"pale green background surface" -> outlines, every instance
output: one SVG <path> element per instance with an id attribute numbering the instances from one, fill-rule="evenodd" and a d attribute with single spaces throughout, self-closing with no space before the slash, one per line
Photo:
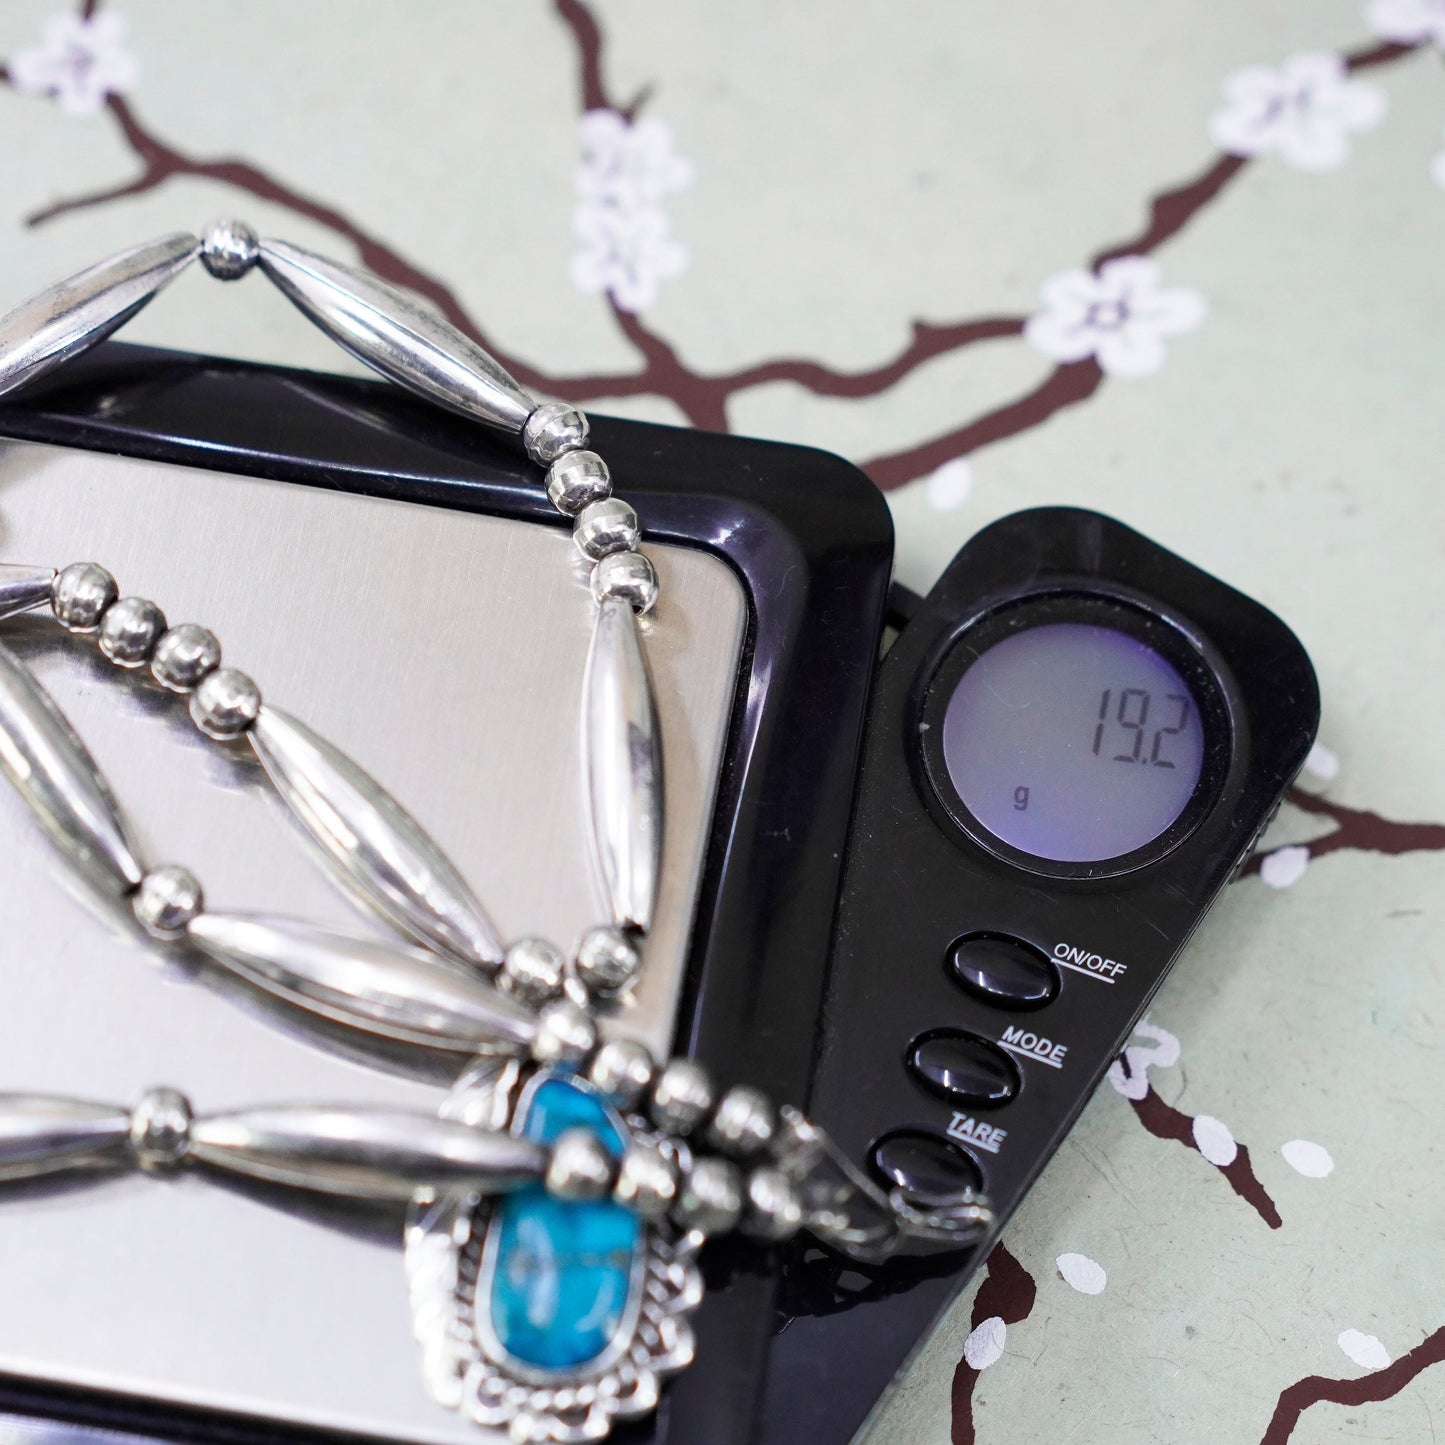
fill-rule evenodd
<path id="1" fill-rule="evenodd" d="M 1225 1121 L 1284 1219 L 1273 1231 L 1197 1151 L 1147 1134 L 1127 1101 L 1106 1084 L 1011 1226 L 1005 1242 L 1037 1282 L 1037 1301 L 973 1391 L 978 1441 L 1260 1441 L 1283 1388 L 1306 1376 L 1365 1376 L 1336 1342 L 1346 1328 L 1376 1336 L 1395 1360 L 1445 1325 L 1442 1182 L 1445 854 L 1344 851 L 1319 859 L 1285 890 L 1251 879 L 1230 890 L 1148 1016 L 1180 1039 L 1180 1062 L 1150 1076 L 1168 1103 Z M 599 3 L 611 96 L 654 88 L 642 114 L 664 118 L 696 178 L 664 206 L 690 260 L 644 316 L 699 371 L 730 369 L 787 354 L 860 369 L 893 357 L 914 320 L 1031 312 L 1043 281 L 1140 228 L 1148 196 L 1197 174 L 1215 152 L 1204 128 L 1226 74 L 1244 64 L 1372 43 L 1360 6 L 1340 0 L 1151 4 L 653 4 Z M 970 458 L 972 489 L 945 511 L 925 478 L 893 494 L 901 580 L 923 590 L 974 529 L 1021 506 L 1068 501 L 1112 513 L 1261 599 L 1289 620 L 1316 659 L 1337 778 L 1305 777 L 1304 788 L 1396 821 L 1445 821 L 1445 491 L 1441 383 L 1445 368 L 1445 192 L 1429 172 L 1445 141 L 1445 64 L 1428 48 L 1364 77 L 1388 93 L 1389 115 L 1327 176 L 1261 159 L 1156 254 L 1167 284 L 1201 292 L 1210 310 L 1200 329 L 1170 340 L 1166 367 L 1146 380 L 1109 379 L 1090 400 Z M 637 361 L 605 301 L 570 284 L 579 106 L 575 44 L 547 4 L 416 0 L 404 7 L 264 0 L 201 7 L 128 0 L 126 45 L 141 68 L 129 100 L 149 130 L 189 154 L 242 157 L 347 216 L 447 283 L 503 347 L 555 372 L 625 372 Z M 325 227 L 221 184 L 189 178 L 29 229 L 24 218 L 54 200 L 121 183 L 138 169 L 111 116 L 69 117 L 47 99 L 0 88 L 0 308 L 118 246 L 233 210 L 291 240 L 345 256 L 349 244 Z M 739 394 L 728 411 L 734 430 L 823 446 L 861 460 L 935 436 L 1034 387 L 1054 364 L 1010 338 L 933 360 L 881 395 L 844 401 L 782 381 Z M 267 288 L 226 292 L 194 273 L 130 326 L 130 339 L 334 369 L 347 363 Z M 949 1396 L 970 1324 L 970 1289 L 874 1422 L 875 1442 L 971 1439 Z M 1429 1441 L 1445 1428 L 1445 1367 L 1435 1366 L 1380 1403 L 1311 1406 L 1289 1439 Z M 0 56 L 35 45 L 56 3 L 9 3 L 0 10 Z M 1085 1253 L 1108 1271 L 1101 1295 L 1072 1290 L 1053 1265 L 1063 1252 Z M 1298 1137 L 1324 1145 L 1335 1161 L 1327 1179 L 1301 1177 L 1278 1151 Z M 621 414 L 681 421 L 674 402 L 654 395 L 588 403 Z M 1271 844 L 1320 836 L 1329 824 L 1287 807 Z"/>

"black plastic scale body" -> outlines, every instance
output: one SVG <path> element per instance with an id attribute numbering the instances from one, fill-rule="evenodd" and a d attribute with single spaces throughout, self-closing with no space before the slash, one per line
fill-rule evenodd
<path id="1" fill-rule="evenodd" d="M 748 628 L 677 1027 L 677 1048 L 700 1056 L 723 1085 L 746 1081 L 807 1109 L 865 1168 L 890 1134 L 897 1146 L 885 1161 L 928 1189 L 981 1179 L 1003 1222 L 1062 1138 L 1199 920 L 1267 822 L 1310 747 L 1318 696 L 1307 659 L 1288 629 L 1258 605 L 1105 517 L 1061 508 L 1022 514 L 988 528 L 965 547 L 878 665 L 893 540 L 885 503 L 857 470 L 821 452 L 595 418 L 603 448 L 648 519 L 649 537 L 704 549 L 729 564 L 747 594 Z M 106 343 L 4 408 L 0 435 L 563 526 L 522 463 L 467 424 L 417 405 L 387 386 Z M 618 1431 L 636 1445 L 831 1445 L 848 1440 L 992 1242 L 972 1251 L 859 1268 L 803 1240 L 776 1258 L 724 1241 L 704 1255 L 709 1294 L 695 1318 L 698 1361 L 669 1385 L 656 1416 Z M 1147 779 L 1162 825 L 1119 865 L 1042 860 L 997 833 L 1047 815 L 1048 780 L 1015 778 L 972 810 L 950 775 L 949 704 L 982 655 L 1008 659 L 1005 642 L 1052 623 L 1127 637 L 1161 661 L 1152 681 L 1122 678 L 1072 698 L 1075 746 L 1098 768 Z M 0 1375 L 0 1410 L 141 1432 L 150 1439 L 241 1442 L 337 1438 L 333 1431 L 260 1417 L 252 1407 L 68 1384 L 59 1376 Z M 954 1096 L 945 1080 L 968 1069 L 1011 1095 L 983 1103 Z M 1189 725 L 1198 731 L 1198 780 L 1188 788 L 1166 775 L 1189 773 Z M 953 945 L 975 935 L 974 953 L 955 971 Z M 969 793 L 969 748 L 951 748 Z"/>
<path id="2" fill-rule="evenodd" d="M 885 656 L 877 681 L 848 852 L 809 1111 L 853 1160 L 920 1197 L 981 1182 L 999 1221 L 969 1262 L 979 1261 L 1080 1112 L 1215 898 L 1250 854 L 1307 754 L 1318 723 L 1318 692 L 1308 657 L 1288 629 L 1266 609 L 1118 523 L 1087 511 L 1053 508 L 1014 515 L 984 530 L 960 552 Z M 846 1440 L 959 1285 L 961 1270 L 939 1277 L 943 1261 L 919 1260 L 866 1279 L 830 1298 L 809 1287 L 805 1268 L 793 1270 L 793 1313 L 773 1360 L 769 1439 Z M 1028 824 L 1027 814 L 1073 788 L 1092 797 L 1098 817 Z M 1131 844 L 1113 858 L 1038 856 L 1097 852 Z"/>

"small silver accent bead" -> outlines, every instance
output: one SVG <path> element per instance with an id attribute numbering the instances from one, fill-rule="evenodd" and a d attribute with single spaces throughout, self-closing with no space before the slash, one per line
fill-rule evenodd
<path id="1" fill-rule="evenodd" d="M 637 945 L 621 930 L 607 925 L 588 930 L 578 945 L 575 962 L 577 974 L 591 993 L 605 997 L 618 995 L 634 982 L 641 968 L 641 955 Z"/>
<path id="2" fill-rule="evenodd" d="M 100 623 L 99 646 L 103 654 L 116 665 L 128 669 L 139 668 L 147 663 L 167 625 L 164 615 L 154 603 L 142 598 L 130 597 L 116 602 L 107 609 Z"/>
<path id="3" fill-rule="evenodd" d="M 759 1090 L 745 1086 L 738 1086 L 729 1090 L 718 1103 L 706 1131 L 707 1142 L 722 1152 L 736 1158 L 748 1158 L 766 1149 L 773 1139 L 777 1124 L 776 1113 L 769 1099 Z"/>
<path id="4" fill-rule="evenodd" d="M 220 666 L 221 654 L 220 643 L 212 632 L 196 624 L 187 623 L 169 628 L 157 643 L 151 661 L 151 671 L 155 679 L 170 691 L 184 694 L 191 691 Z"/>
<path id="5" fill-rule="evenodd" d="M 172 940 L 182 936 L 188 924 L 200 914 L 204 905 L 204 894 L 200 883 L 188 869 L 178 865 L 165 865 L 146 874 L 131 901 L 134 915 L 148 933 L 159 939 Z"/>
<path id="6" fill-rule="evenodd" d="M 75 633 L 93 632 L 98 628 L 105 612 L 117 599 L 118 589 L 115 579 L 107 570 L 94 563 L 75 563 L 57 573 L 52 584 L 52 609 L 58 621 L 68 630 Z"/>
<path id="7" fill-rule="evenodd" d="M 537 1029 L 531 1045 L 532 1058 L 539 1064 L 571 1069 L 580 1067 L 597 1046 L 597 1027 L 585 1011 L 565 999 L 559 999 L 544 1006 L 539 1014 Z"/>
<path id="8" fill-rule="evenodd" d="M 781 1242 L 795 1235 L 802 1226 L 802 1206 L 798 1191 L 792 1182 L 782 1170 L 770 1166 L 753 1170 L 746 1180 L 746 1199 L 741 1225 L 742 1232 L 752 1238 L 769 1243 Z"/>
<path id="9" fill-rule="evenodd" d="M 649 611 L 655 603 L 658 593 L 658 584 L 652 564 L 643 554 L 636 552 L 617 552 L 602 558 L 593 569 L 591 584 L 592 595 L 599 604 L 608 599 L 624 599 L 638 615 Z"/>
<path id="10" fill-rule="evenodd" d="M 676 1200 L 678 1191 L 677 1169 L 660 1151 L 650 1146 L 634 1143 L 627 1148 L 619 1161 L 616 1180 L 612 1191 L 614 1200 L 649 1220 L 664 1219 Z"/>
<path id="11" fill-rule="evenodd" d="M 571 1201 L 594 1200 L 604 1197 L 612 1188 L 617 1172 L 617 1162 L 603 1141 L 587 1127 L 565 1129 L 557 1138 L 552 1147 L 544 1178 L 546 1190 L 557 1198 Z"/>
<path id="12" fill-rule="evenodd" d="M 223 668 L 210 673 L 192 693 L 189 706 L 192 721 L 207 736 L 223 741 L 238 737 L 251 727 L 260 711 L 261 695 L 255 683 L 245 674 L 234 668 Z"/>
<path id="13" fill-rule="evenodd" d="M 624 1111 L 635 1107 L 652 1081 L 654 1070 L 654 1062 L 646 1046 L 631 1039 L 614 1039 L 602 1044 L 589 1064 L 589 1078 L 601 1093 Z"/>
<path id="14" fill-rule="evenodd" d="M 673 1213 L 675 1219 L 686 1228 L 694 1229 L 705 1235 L 716 1235 L 730 1230 L 738 1223 L 743 1207 L 743 1189 L 741 1172 L 734 1163 L 713 1157 L 696 1157 L 683 1178 Z"/>
<path id="15" fill-rule="evenodd" d="M 573 532 L 574 542 L 584 556 L 595 561 L 614 553 L 635 550 L 640 537 L 637 514 L 627 502 L 618 497 L 608 497 L 587 504 L 575 517 Z"/>
<path id="16" fill-rule="evenodd" d="M 259 255 L 259 240 L 253 229 L 242 221 L 231 217 L 212 221 L 202 232 L 200 258 L 205 269 L 215 278 L 227 281 L 238 279 L 247 273 L 257 262 Z"/>
<path id="17" fill-rule="evenodd" d="M 527 937 L 517 940 L 508 947 L 502 967 L 497 977 L 497 984 L 504 992 L 530 1007 L 536 1008 L 558 996 L 562 993 L 566 964 L 563 954 L 553 945 L 544 939 Z"/>
<path id="18" fill-rule="evenodd" d="M 178 1164 L 189 1150 L 192 1107 L 185 1095 L 172 1088 L 157 1088 L 146 1092 L 132 1112 L 130 1143 L 141 1165 L 150 1168 L 161 1168 Z"/>
<path id="19" fill-rule="evenodd" d="M 557 510 L 574 518 L 584 507 L 608 497 L 611 489 L 610 474 L 605 462 L 594 452 L 582 450 L 567 453 L 552 464 L 548 472 L 546 482 L 548 496 Z"/>
<path id="20" fill-rule="evenodd" d="M 538 406 L 530 415 L 524 425 L 522 436 L 524 447 L 529 457 L 538 464 L 548 466 L 565 453 L 585 448 L 589 438 L 589 423 L 581 411 L 564 403 L 550 402 Z"/>
<path id="21" fill-rule="evenodd" d="M 650 1117 L 665 1133 L 680 1136 L 686 1136 L 705 1119 L 712 1107 L 714 1092 L 710 1077 L 702 1065 L 690 1059 L 676 1058 L 666 1064 L 654 1083 L 649 1108 Z"/>

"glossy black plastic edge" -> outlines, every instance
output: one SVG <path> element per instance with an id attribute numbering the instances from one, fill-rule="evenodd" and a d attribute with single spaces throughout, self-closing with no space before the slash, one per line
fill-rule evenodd
<path id="1" fill-rule="evenodd" d="M 1188 614 L 1196 625 L 1230 641 L 1226 685 L 1236 749 L 1217 805 L 1232 834 L 1269 816 L 1302 765 L 1318 727 L 1319 691 L 1309 659 L 1289 628 L 1264 606 L 1113 518 L 1076 508 L 1044 507 L 1007 516 L 982 530 L 955 557 L 931 592 L 908 612 L 906 624 L 884 662 L 869 719 L 853 832 L 876 823 L 879 807 L 869 795 L 872 775 L 908 752 L 907 727 L 919 684 L 963 619 L 985 615 L 1021 592 L 1091 577 L 1144 597 L 1196 592 L 1201 603 Z M 781 1322 L 756 1445 L 789 1445 L 798 1440 L 838 1445 L 851 1439 L 985 1258 L 1129 1036 L 1128 1028 L 1098 1058 L 1068 1117 L 1038 1150 L 1021 1185 L 998 1204 L 998 1223 L 972 1252 L 900 1260 L 879 1269 L 853 1265 L 803 1242 L 791 1253 L 785 1270 Z M 904 1072 L 890 1055 L 886 1076 L 857 1073 L 838 1026 L 848 1015 L 831 975 L 815 1050 L 849 1062 L 845 1100 L 904 1093 Z M 1208 828 L 1183 841 L 1174 857 L 1191 856 L 1208 882 L 1195 897 L 1198 921 L 1222 892 L 1252 841 L 1242 836 L 1231 853 Z M 855 870 L 858 855 L 851 852 L 842 885 L 839 940 L 854 896 L 878 918 L 879 899 Z M 823 1096 L 821 1064 L 809 1102 L 811 1116 L 841 1139 L 861 1132 Z M 1124 889 L 1155 876 L 1153 867 L 1128 875 L 1091 880 L 1049 880 L 1048 890 Z M 1284 690 L 1286 705 L 1270 718 L 1251 714 L 1246 705 L 1272 687 Z M 979 873 L 1008 877 L 1009 864 L 976 849 Z M 1132 1014 L 1141 1017 L 1169 970 L 1161 969 Z M 861 1135 L 844 1149 L 862 1163 Z M 904 1115 L 888 1127 L 911 1128 L 914 1120 Z M 915 899 L 914 907 L 927 912 L 932 900 Z M 889 681 L 890 668 L 903 672 L 904 681 Z"/>
<path id="2" fill-rule="evenodd" d="M 862 734 L 892 564 L 892 524 L 886 503 L 852 465 L 821 451 L 596 416 L 592 436 L 652 537 L 702 548 L 729 563 L 746 587 L 751 618 L 714 819 L 677 1042 L 709 1063 L 724 1084 L 744 1077 L 786 1100 L 805 1097 L 812 1061 L 810 1022 L 819 1008 Z M 0 407 L 0 436 L 564 525 L 541 491 L 539 473 L 503 441 L 379 383 L 108 342 Z M 706 1260 L 710 1295 L 695 1318 L 699 1361 L 667 1387 L 656 1419 L 617 1431 L 619 1440 L 739 1445 L 754 1438 L 752 1405 L 764 1385 L 778 1283 L 767 1263 L 741 1255 Z M 110 1419 L 188 1439 L 306 1439 L 320 1433 L 19 1380 L 0 1388 L 0 1409 L 41 1410 L 92 1423 Z"/>

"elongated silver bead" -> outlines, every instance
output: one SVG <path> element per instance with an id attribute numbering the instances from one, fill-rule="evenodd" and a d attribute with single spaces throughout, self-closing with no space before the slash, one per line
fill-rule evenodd
<path id="1" fill-rule="evenodd" d="M 379 913 L 415 939 L 457 960 L 491 969 L 500 965 L 505 951 L 489 918 L 458 870 L 417 822 L 356 763 L 297 719 L 264 705 L 247 735 L 272 784 L 343 876 Z"/>
<path id="2" fill-rule="evenodd" d="M 647 932 L 653 921 L 663 842 L 663 767 L 658 717 L 651 682 L 632 609 L 625 601 L 607 600 L 599 606 L 584 679 L 584 756 L 593 852 L 615 924 Z"/>
<path id="3" fill-rule="evenodd" d="M 8 1181 L 79 1169 L 125 1166 L 130 1129 L 130 1115 L 123 1109 L 68 1099 L 21 1094 L 0 1094 L 0 1180 Z"/>
<path id="4" fill-rule="evenodd" d="M 537 1030 L 537 1017 L 475 976 L 422 951 L 334 933 L 292 920 L 250 915 L 202 913 L 188 924 L 187 935 L 203 951 L 248 982 L 312 1013 L 372 1034 L 449 1052 L 522 1054 L 531 1047 Z"/>
<path id="5" fill-rule="evenodd" d="M 142 308 L 198 254 L 199 240 L 192 234 L 176 233 L 121 252 L 53 285 L 0 319 L 0 395 L 38 378 L 104 339 Z"/>
<path id="6" fill-rule="evenodd" d="M 325 333 L 364 363 L 426 399 L 518 436 L 538 404 L 495 360 L 467 336 L 406 293 L 366 273 L 336 263 L 280 240 L 261 240 L 259 266 L 284 294 Z"/>
<path id="7" fill-rule="evenodd" d="M 197 1119 L 190 1125 L 189 1157 L 198 1163 L 235 1176 L 365 1200 L 408 1201 L 422 1188 L 475 1190 L 487 1194 L 502 1193 L 540 1180 L 547 1168 L 547 1150 L 531 1141 L 420 1113 L 399 1110 L 298 1105 L 264 1108 Z"/>
<path id="8" fill-rule="evenodd" d="M 51 601 L 54 580 L 57 574 L 55 568 L 39 568 L 16 564 L 0 564 L 0 620 L 29 611 Z"/>
<path id="9" fill-rule="evenodd" d="M 109 788 L 89 752 L 27 670 L 8 650 L 0 645 L 0 766 L 52 839 L 89 883 L 112 895 L 123 896 L 139 886 L 145 871 L 129 828 Z"/>

